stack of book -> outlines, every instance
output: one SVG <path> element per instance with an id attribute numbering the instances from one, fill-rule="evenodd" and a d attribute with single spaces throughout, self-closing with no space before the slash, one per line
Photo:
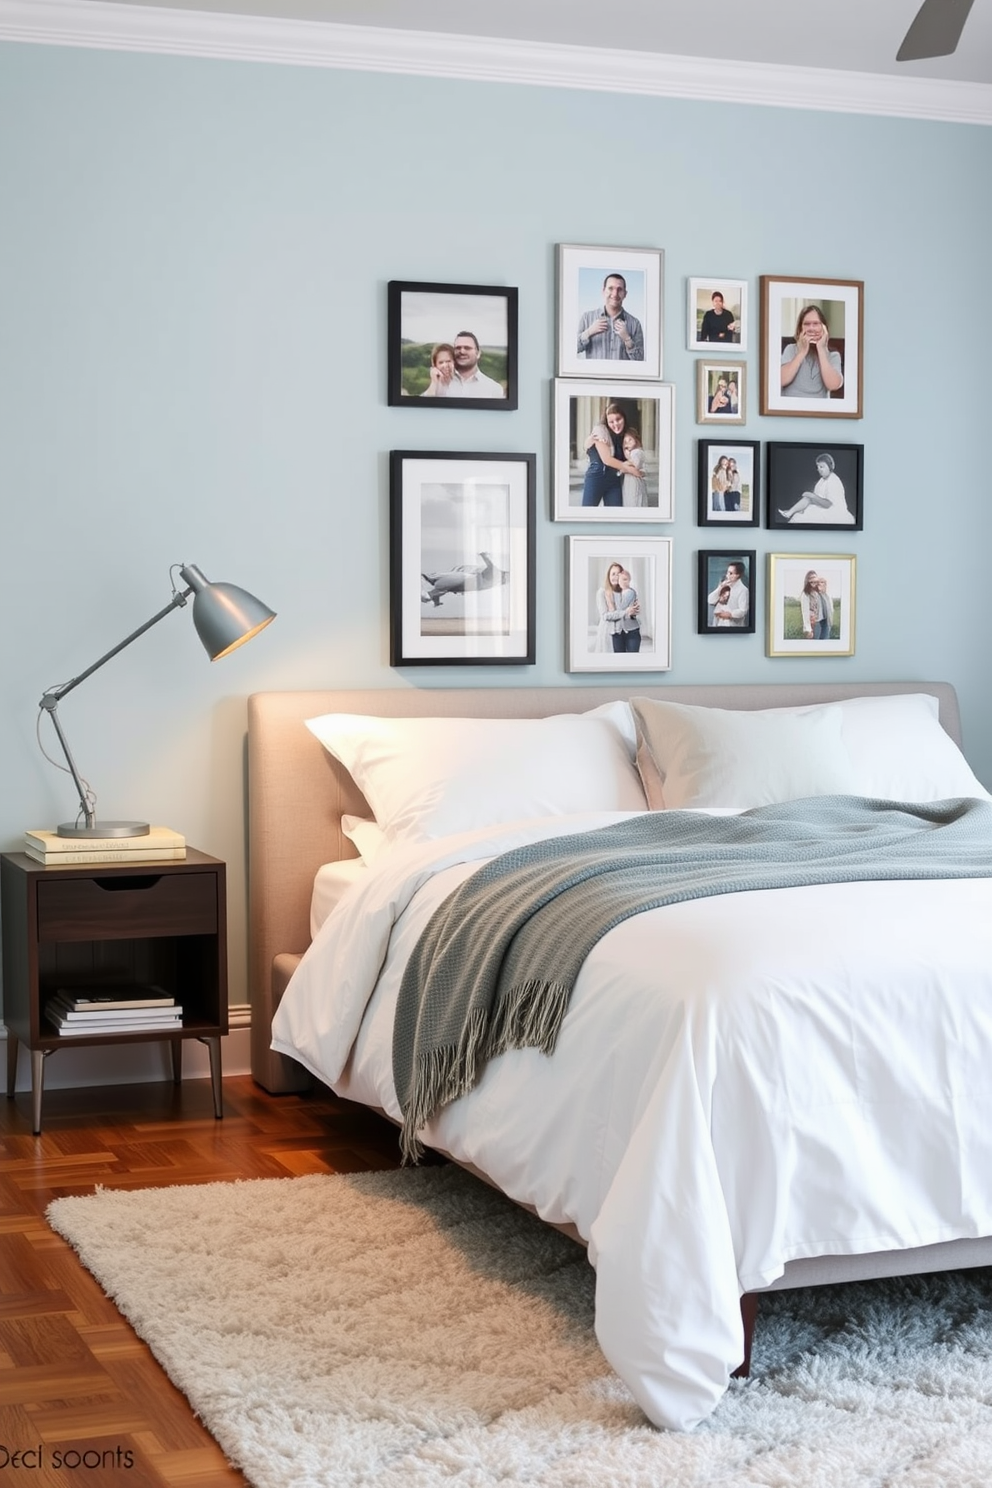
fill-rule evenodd
<path id="1" fill-rule="evenodd" d="M 62 1036 L 123 1033 L 155 1030 L 166 1036 L 171 1032 L 182 1028 L 182 1007 L 160 987 L 123 988 L 104 991 L 93 989 L 59 989 L 45 1004 L 46 1016 Z"/>
<path id="2" fill-rule="evenodd" d="M 148 834 L 127 838 L 65 838 L 47 830 L 32 830 L 25 833 L 25 853 L 35 861 L 48 866 L 64 866 L 97 862 L 132 863 L 186 859 L 186 843 L 183 835 L 166 827 L 152 826 Z"/>

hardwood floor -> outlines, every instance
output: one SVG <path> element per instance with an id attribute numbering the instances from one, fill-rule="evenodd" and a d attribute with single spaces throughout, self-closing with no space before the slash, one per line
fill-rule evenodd
<path id="1" fill-rule="evenodd" d="M 43 1132 L 32 1136 L 28 1095 L 0 1100 L 0 1478 L 32 1488 L 162 1488 L 233 1488 L 246 1482 L 195 1418 L 187 1403 L 66 1243 L 47 1226 L 43 1214 L 51 1198 L 93 1192 L 95 1186 L 132 1188 L 397 1167 L 397 1133 L 389 1123 L 328 1093 L 271 1097 L 246 1076 L 224 1079 L 224 1120 L 214 1119 L 209 1081 L 53 1091 L 45 1095 Z"/>

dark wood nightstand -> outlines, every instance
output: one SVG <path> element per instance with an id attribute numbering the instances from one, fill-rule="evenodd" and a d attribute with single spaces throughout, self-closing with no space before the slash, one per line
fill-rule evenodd
<path id="1" fill-rule="evenodd" d="M 43 866 L 21 852 L 0 854 L 0 903 L 3 950 L 3 1018 L 8 1034 L 7 1094 L 14 1095 L 19 1042 L 31 1051 L 33 1132 L 40 1133 L 45 1058 L 59 1048 L 169 1039 L 174 1081 L 181 1080 L 182 1040 L 197 1037 L 208 1047 L 215 1116 L 222 1118 L 221 1037 L 228 1032 L 226 903 L 226 866 L 222 861 L 188 848 L 185 860 L 139 863 L 94 863 L 57 867 Z M 59 988 L 126 988 L 159 985 L 183 1007 L 182 1029 L 62 1036 L 43 1012 L 48 999 Z"/>

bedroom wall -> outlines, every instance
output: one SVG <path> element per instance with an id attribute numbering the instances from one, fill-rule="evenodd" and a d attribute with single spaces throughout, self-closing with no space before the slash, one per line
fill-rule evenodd
<path id="1" fill-rule="evenodd" d="M 666 251 L 665 377 L 677 387 L 676 516 L 674 542 L 673 682 L 949 677 L 959 689 L 970 758 L 992 786 L 992 724 L 987 683 L 987 247 L 992 235 L 992 131 L 981 127 L 509 85 L 12 44 L 0 45 L 0 469 L 4 581 L 0 593 L 0 846 L 16 848 L 26 826 L 50 825 L 73 813 L 73 786 L 41 759 L 34 732 L 41 690 L 76 673 L 170 598 L 169 565 L 184 560 L 255 591 L 280 613 L 276 625 L 234 656 L 210 667 L 185 612 L 170 617 L 64 702 L 60 713 L 81 767 L 98 791 L 100 814 L 167 822 L 231 864 L 231 1003 L 245 997 L 242 747 L 247 693 L 266 688 L 563 684 L 565 533 L 584 530 L 548 520 L 555 243 L 661 246 Z M 683 348 L 686 275 L 746 277 L 755 311 L 760 272 L 866 281 L 865 419 L 829 427 L 830 433 L 866 445 L 865 530 L 832 544 L 830 535 L 747 531 L 747 547 L 858 553 L 857 653 L 851 659 L 769 660 L 759 633 L 725 642 L 695 635 L 695 550 L 726 545 L 719 530 L 695 527 L 695 444 L 694 357 Z M 538 452 L 538 664 L 528 668 L 389 669 L 387 634 L 387 452 L 393 447 Z M 520 287 L 520 411 L 422 414 L 384 405 L 385 285 L 391 277 Z M 821 422 L 759 417 L 752 411 L 741 437 L 815 440 Z M 756 411 L 757 337 L 747 359 Z"/>

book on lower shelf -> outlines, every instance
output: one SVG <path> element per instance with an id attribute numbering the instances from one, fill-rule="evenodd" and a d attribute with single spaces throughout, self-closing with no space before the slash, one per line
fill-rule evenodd
<path id="1" fill-rule="evenodd" d="M 71 853 L 112 851 L 119 853 L 146 853 L 162 849 L 185 850 L 186 842 L 184 835 L 165 826 L 151 826 L 147 834 L 131 837 L 61 837 L 54 831 L 42 829 L 26 830 L 24 836 L 26 852 L 44 852 L 47 857 L 67 855 Z"/>
<path id="2" fill-rule="evenodd" d="M 104 1003 L 75 1009 L 57 992 L 45 1005 L 45 1015 L 61 1034 L 67 1036 L 101 1033 L 148 1031 L 160 1031 L 165 1033 L 182 1028 L 182 1008 L 172 1000 L 164 1005 L 153 1003 L 129 1007 L 107 1008 Z"/>
<path id="3" fill-rule="evenodd" d="M 175 998 L 158 985 L 152 984 L 128 985 L 116 987 L 77 987 L 57 988 L 51 1000 L 72 1014 L 143 1009 L 167 1009 L 176 1007 Z"/>
<path id="4" fill-rule="evenodd" d="M 156 1032 L 165 1037 L 182 1030 L 183 1025 L 181 1017 L 169 1022 L 161 1021 L 157 1022 L 145 1021 L 140 1022 L 103 1020 L 91 1023 L 61 1023 L 49 1015 L 49 1019 L 54 1025 L 60 1037 L 84 1036 L 96 1034 L 105 1035 L 138 1032 Z"/>

